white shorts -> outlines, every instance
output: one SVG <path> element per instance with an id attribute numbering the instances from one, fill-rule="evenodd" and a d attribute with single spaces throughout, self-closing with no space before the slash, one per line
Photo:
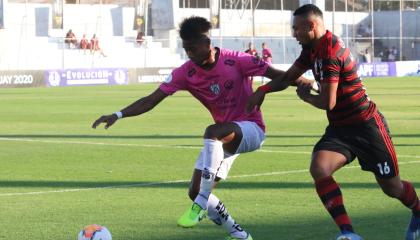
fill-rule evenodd
<path id="1" fill-rule="evenodd" d="M 239 146 L 235 154 L 229 154 L 225 153 L 224 158 L 218 171 L 216 174 L 216 176 L 222 179 L 226 179 L 227 176 L 230 169 L 233 164 L 234 160 L 238 157 L 240 153 L 252 152 L 258 149 L 263 145 L 265 138 L 265 134 L 263 130 L 254 122 L 246 121 L 239 122 L 235 122 L 241 129 L 243 137 Z M 204 159 L 203 158 L 203 152 L 201 151 L 199 156 L 196 161 L 195 168 L 199 170 L 203 170 Z"/>

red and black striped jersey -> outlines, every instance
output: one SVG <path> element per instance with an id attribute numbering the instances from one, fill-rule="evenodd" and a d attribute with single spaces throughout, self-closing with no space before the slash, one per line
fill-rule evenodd
<path id="1" fill-rule="evenodd" d="M 305 70 L 312 69 L 315 80 L 321 83 L 338 83 L 336 105 L 332 110 L 327 110 L 327 116 L 331 125 L 344 125 L 353 124 L 366 121 L 370 119 L 376 111 L 376 105 L 371 101 L 367 95 L 357 71 L 357 64 L 349 49 L 345 47 L 342 40 L 327 30 L 326 33 L 322 38 L 316 49 L 303 49 L 299 57 L 294 64 L 295 66 Z"/>

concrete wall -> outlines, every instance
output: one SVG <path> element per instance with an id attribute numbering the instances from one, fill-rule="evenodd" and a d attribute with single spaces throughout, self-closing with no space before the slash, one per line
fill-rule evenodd
<path id="1" fill-rule="evenodd" d="M 185 56 L 177 34 L 177 26 L 185 17 L 196 15 L 209 18 L 210 13 L 209 9 L 178 9 L 176 0 L 165 0 L 173 4 L 173 21 L 168 28 L 161 27 L 162 23 L 157 22 L 148 24 L 153 28 L 150 32 L 154 32 L 154 39 L 148 37 L 148 48 L 135 49 L 133 43 L 136 33 L 133 29 L 134 8 L 124 8 L 114 5 L 78 5 L 68 4 L 64 5 L 63 20 L 64 29 L 52 30 L 51 4 L 21 4 L 11 3 L 5 4 L 5 29 L 0 29 L 0 69 L 34 69 L 68 67 L 108 67 L 114 65 L 136 67 L 159 64 L 166 66 L 176 66 L 183 62 L 179 55 Z M 292 11 L 260 10 L 255 11 L 254 26 L 250 10 L 232 10 L 222 9 L 221 14 L 221 28 L 212 30 L 213 41 L 214 45 L 240 50 L 244 50 L 248 41 L 254 41 L 259 50 L 262 42 L 267 42 L 273 51 L 274 57 L 274 63 L 289 63 L 294 61 L 300 51 L 300 47 L 291 36 Z M 351 44 L 347 37 L 354 37 L 357 24 L 370 21 L 371 16 L 367 13 L 357 12 L 353 13 L 336 12 L 334 16 L 331 12 L 324 12 L 324 18 L 327 28 L 342 36 L 345 42 Z M 77 51 L 67 49 L 61 41 L 68 29 L 72 29 L 79 38 L 85 33 L 89 39 L 95 32 L 99 37 L 100 43 L 109 58 L 100 58 L 96 56 L 86 55 L 79 56 Z M 379 42 L 386 46 L 399 46 L 399 12 L 374 12 L 374 32 L 377 37 L 385 37 Z M 420 30 L 420 11 L 406 11 L 403 15 L 403 34 L 413 38 L 403 42 L 403 55 L 411 59 L 420 59 L 420 41 L 414 38 L 419 36 Z M 150 10 L 151 20 L 156 22 L 162 12 L 157 7 Z"/>

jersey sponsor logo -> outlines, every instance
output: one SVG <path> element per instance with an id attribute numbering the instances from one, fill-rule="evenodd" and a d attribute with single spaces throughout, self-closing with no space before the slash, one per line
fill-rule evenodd
<path id="1" fill-rule="evenodd" d="M 220 88 L 218 84 L 216 83 L 210 85 L 210 89 L 215 95 L 219 95 L 220 93 Z"/>
<path id="2" fill-rule="evenodd" d="M 316 60 L 315 58 L 314 67 L 314 74 L 317 78 L 319 75 L 319 81 L 322 81 L 323 79 L 322 61 L 322 59 L 317 58 Z"/>
<path id="3" fill-rule="evenodd" d="M 225 66 L 226 65 L 233 66 L 235 63 L 235 61 L 231 59 L 228 59 L 224 61 Z"/>
<path id="4" fill-rule="evenodd" d="M 265 66 L 265 62 L 260 58 L 258 57 L 254 57 L 253 56 L 252 61 L 255 65 L 257 65 L 261 68 Z"/>
<path id="5" fill-rule="evenodd" d="M 172 80 L 172 73 L 168 75 L 167 76 L 164 81 L 166 83 L 170 83 Z"/>
<path id="6" fill-rule="evenodd" d="M 224 84 L 225 89 L 227 90 L 231 90 L 233 88 L 234 84 L 233 80 L 227 80 Z"/>
<path id="7" fill-rule="evenodd" d="M 196 70 L 197 69 L 193 68 L 189 70 L 187 74 L 188 74 L 188 77 L 192 77 L 196 72 Z"/>

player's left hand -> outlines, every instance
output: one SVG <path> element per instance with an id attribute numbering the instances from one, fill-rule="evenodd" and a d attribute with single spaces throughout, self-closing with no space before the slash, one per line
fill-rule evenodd
<path id="1" fill-rule="evenodd" d="M 110 115 L 104 115 L 99 118 L 93 123 L 92 128 L 96 129 L 96 127 L 102 123 L 106 123 L 105 125 L 105 129 L 107 129 L 115 123 L 118 119 L 118 118 L 115 113 Z"/>

